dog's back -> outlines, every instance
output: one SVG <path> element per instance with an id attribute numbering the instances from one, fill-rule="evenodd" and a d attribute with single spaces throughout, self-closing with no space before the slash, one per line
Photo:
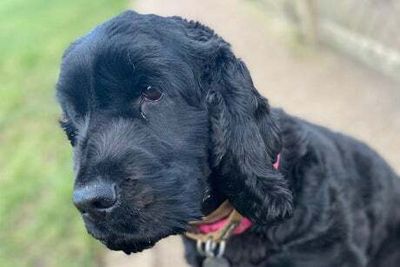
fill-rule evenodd
<path id="1" fill-rule="evenodd" d="M 400 262 L 400 179 L 382 157 L 365 144 L 348 137 L 343 137 L 343 141 L 337 144 L 346 161 L 349 160 L 351 164 L 343 163 L 349 178 L 355 177 L 355 180 L 347 183 L 344 180 L 344 187 L 348 186 L 347 190 L 347 199 L 349 199 L 349 208 L 353 217 L 353 239 L 356 244 L 364 249 L 367 256 L 371 261 L 368 265 L 372 267 L 379 266 L 399 266 Z M 352 172 L 358 174 L 353 176 Z"/>
<path id="2" fill-rule="evenodd" d="M 296 118 L 287 118 L 285 123 L 289 129 L 297 125 L 295 130 L 300 132 L 305 145 L 305 159 L 314 162 L 303 170 L 312 173 L 320 173 L 322 176 L 306 175 L 301 178 L 302 182 L 299 188 L 300 202 L 306 206 L 316 201 L 327 201 L 321 211 L 320 218 L 321 222 L 334 225 L 331 229 L 338 232 L 344 231 L 346 242 L 359 256 L 369 262 L 369 266 L 398 266 L 400 259 L 400 178 L 378 153 L 365 144 L 353 138 L 307 122 Z M 325 194 L 320 198 L 319 193 L 322 188 L 326 188 Z M 311 190 L 316 183 L 320 183 L 316 190 Z M 324 211 L 326 212 L 331 215 L 325 218 Z M 303 159 L 299 159 L 300 165 Z M 329 195 L 329 199 L 323 198 Z"/>

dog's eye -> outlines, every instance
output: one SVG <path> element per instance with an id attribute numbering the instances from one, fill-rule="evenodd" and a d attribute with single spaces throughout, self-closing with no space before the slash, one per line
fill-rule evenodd
<path id="1" fill-rule="evenodd" d="M 60 119 L 59 123 L 60 123 L 61 128 L 65 131 L 66 135 L 72 146 L 75 146 L 76 141 L 77 131 L 75 127 L 67 120 L 63 119 Z"/>
<path id="2" fill-rule="evenodd" d="M 146 100 L 153 101 L 157 101 L 161 99 L 162 95 L 163 95 L 161 91 L 153 87 L 149 86 L 143 90 L 142 93 L 142 97 Z"/>

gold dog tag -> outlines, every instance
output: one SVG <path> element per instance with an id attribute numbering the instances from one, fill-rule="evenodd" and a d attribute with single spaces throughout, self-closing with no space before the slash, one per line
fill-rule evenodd
<path id="1" fill-rule="evenodd" d="M 230 265 L 228 261 L 225 258 L 221 257 L 207 257 L 203 262 L 202 267 L 230 267 Z"/>

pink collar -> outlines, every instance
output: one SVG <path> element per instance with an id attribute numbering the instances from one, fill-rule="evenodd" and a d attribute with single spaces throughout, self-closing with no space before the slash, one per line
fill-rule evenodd
<path id="1" fill-rule="evenodd" d="M 218 231 L 224 227 L 228 222 L 228 218 L 226 217 L 211 223 L 203 224 L 198 225 L 197 227 L 200 233 L 205 234 L 209 234 Z M 248 218 L 242 217 L 239 224 L 237 225 L 233 231 L 233 235 L 238 235 L 248 230 L 252 225 L 252 223 Z M 277 157 L 276 161 L 273 165 L 274 169 L 278 170 L 280 165 L 280 154 L 278 154 Z"/>

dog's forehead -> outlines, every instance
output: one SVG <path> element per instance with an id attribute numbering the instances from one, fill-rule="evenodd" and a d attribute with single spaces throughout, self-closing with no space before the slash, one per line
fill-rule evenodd
<path id="1" fill-rule="evenodd" d="M 183 63 L 173 51 L 163 44 L 163 38 L 153 36 L 144 30 L 158 21 L 153 22 L 148 19 L 131 19 L 134 14 L 126 13 L 96 28 L 88 34 L 77 41 L 67 50 L 64 56 L 57 88 L 57 94 L 64 109 L 70 110 L 70 113 L 87 114 L 89 105 L 93 106 L 96 99 L 114 100 L 131 98 L 147 85 L 163 86 L 168 82 L 173 82 L 171 66 L 175 66 L 175 70 L 184 69 Z M 125 17 L 129 17 L 131 21 L 127 22 Z"/>
<path id="2" fill-rule="evenodd" d="M 110 103 L 115 106 L 121 106 L 129 100 L 139 95 L 141 91 L 149 86 L 160 88 L 171 96 L 183 97 L 187 102 L 196 105 L 201 98 L 201 93 L 198 87 L 195 74 L 198 67 L 193 61 L 190 55 L 193 55 L 194 51 L 187 51 L 189 46 L 181 24 L 173 18 L 165 18 L 152 15 L 142 15 L 132 12 L 125 12 L 119 16 L 99 26 L 72 44 L 65 52 L 57 85 L 57 97 L 64 111 L 68 117 L 83 116 L 95 107 Z"/>

